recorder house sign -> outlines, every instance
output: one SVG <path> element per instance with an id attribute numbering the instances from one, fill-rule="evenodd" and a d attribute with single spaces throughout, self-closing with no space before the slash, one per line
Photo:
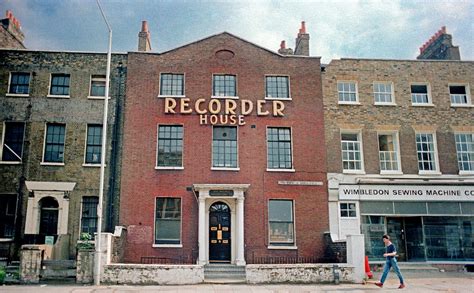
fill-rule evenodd
<path id="1" fill-rule="evenodd" d="M 425 185 L 418 186 L 414 185 L 340 185 L 339 192 L 339 196 L 341 200 L 386 200 L 395 201 L 399 200 L 408 201 L 437 201 L 441 200 L 470 201 L 474 201 L 474 186 L 470 185 L 461 186 Z"/>
<path id="2" fill-rule="evenodd" d="M 257 116 L 267 116 L 271 115 L 275 117 L 283 117 L 285 106 L 283 102 L 274 100 L 275 101 L 257 100 L 255 103 L 250 100 L 219 99 L 213 98 L 207 102 L 205 98 L 200 98 L 193 102 L 188 98 L 183 98 L 179 99 L 179 103 L 175 98 L 165 98 L 164 103 L 164 112 L 167 114 L 174 114 L 178 113 L 185 114 L 190 114 L 195 113 L 199 114 L 201 125 L 209 124 L 213 125 L 217 124 L 222 125 L 245 125 L 244 116 L 252 114 L 252 112 L 256 112 Z"/>

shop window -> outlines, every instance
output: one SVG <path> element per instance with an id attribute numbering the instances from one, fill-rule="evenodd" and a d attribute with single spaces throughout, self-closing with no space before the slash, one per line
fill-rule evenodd
<path id="1" fill-rule="evenodd" d="M 393 93 L 393 86 L 391 82 L 378 82 L 373 84 L 374 96 L 375 104 L 383 105 L 384 104 L 394 104 Z"/>
<path id="2" fill-rule="evenodd" d="M 464 85 L 449 85 L 449 89 L 450 95 L 451 105 L 455 106 L 458 105 L 462 106 L 463 105 L 469 105 L 471 104 L 468 86 Z"/>
<path id="3" fill-rule="evenodd" d="M 265 97 L 267 98 L 288 99 L 290 98 L 289 91 L 289 77 L 285 76 L 266 76 L 265 78 L 266 84 L 265 82 L 266 88 L 266 93 Z"/>
<path id="4" fill-rule="evenodd" d="M 63 163 L 64 161 L 65 134 L 65 125 L 63 124 L 48 123 L 46 128 L 47 128 L 46 132 L 44 152 L 43 162 L 48 163 Z"/>
<path id="5" fill-rule="evenodd" d="M 160 96 L 184 96 L 184 74 L 162 73 L 160 75 Z"/>
<path id="6" fill-rule="evenodd" d="M 412 104 L 415 105 L 422 105 L 431 104 L 431 98 L 429 94 L 429 88 L 427 84 L 412 84 L 411 87 L 411 94 Z"/>
<path id="7" fill-rule="evenodd" d="M 391 134 L 378 134 L 379 153 L 379 157 L 380 169 L 381 173 L 388 172 L 400 172 L 399 156 L 398 149 L 398 137 L 396 133 Z"/>
<path id="8" fill-rule="evenodd" d="M 341 133 L 341 143 L 342 159 L 343 171 L 346 172 L 355 172 L 353 171 L 359 172 L 363 171 L 363 165 L 362 148 L 361 137 L 360 133 Z"/>
<path id="9" fill-rule="evenodd" d="M 356 204 L 354 203 L 340 203 L 340 216 L 343 218 L 352 218 L 357 217 L 356 208 Z"/>
<path id="10" fill-rule="evenodd" d="M 270 245 L 281 246 L 292 246 L 295 244 L 294 233 L 293 200 L 269 200 L 269 231 Z"/>
<path id="11" fill-rule="evenodd" d="M 17 195 L 0 195 L 0 238 L 13 238 L 14 234 L 15 218 L 16 209 Z"/>
<path id="12" fill-rule="evenodd" d="M 85 164 L 101 164 L 101 157 L 102 135 L 102 125 L 87 125 L 87 136 L 86 149 Z"/>
<path id="13" fill-rule="evenodd" d="M 234 75 L 219 75 L 215 74 L 217 75 L 213 75 L 213 96 L 218 97 L 237 97 L 237 93 L 236 76 Z"/>
<path id="14" fill-rule="evenodd" d="M 159 125 L 158 130 L 158 137 L 157 160 L 157 168 L 181 168 L 183 165 L 183 126 L 179 125 Z"/>
<path id="15" fill-rule="evenodd" d="M 212 159 L 212 167 L 217 168 L 238 168 L 237 151 L 237 127 L 228 127 L 214 126 L 213 129 Z"/>
<path id="16" fill-rule="evenodd" d="M 22 156 L 24 137 L 25 124 L 22 122 L 4 122 L 4 130 L 3 143 L 1 151 L 1 160 L 7 162 L 22 162 Z"/>
<path id="17" fill-rule="evenodd" d="M 369 258 L 371 260 L 383 260 L 383 253 L 385 253 L 385 249 L 384 245 L 382 241 L 382 236 L 386 233 L 385 222 L 385 217 L 381 216 L 361 216 L 361 231 L 364 236 L 365 244 L 365 253 Z"/>
<path id="18" fill-rule="evenodd" d="M 343 103 L 350 104 L 354 104 L 358 103 L 358 99 L 357 86 L 356 82 L 348 81 L 338 81 L 337 84 L 338 96 L 339 104 L 345 104 Z"/>
<path id="19" fill-rule="evenodd" d="M 292 151 L 291 132 L 291 128 L 282 128 L 269 127 L 267 130 L 267 159 L 268 169 L 293 169 L 292 160 Z"/>
<path id="20" fill-rule="evenodd" d="M 181 244 L 181 198 L 161 197 L 157 197 L 156 200 L 155 233 L 155 244 Z"/>
<path id="21" fill-rule="evenodd" d="M 460 173 L 474 173 L 474 133 L 459 133 L 455 135 L 455 139 L 457 155 L 458 166 Z"/>
<path id="22" fill-rule="evenodd" d="M 82 198 L 82 205 L 81 228 L 81 233 L 87 233 L 94 237 L 94 235 L 97 231 L 97 222 L 98 218 L 97 215 L 98 197 L 94 196 L 86 196 Z"/>
<path id="23" fill-rule="evenodd" d="M 91 77 L 90 88 L 90 92 L 89 96 L 92 97 L 105 97 L 106 80 L 106 76 L 104 75 L 92 75 Z"/>
<path id="24" fill-rule="evenodd" d="M 53 96 L 69 96 L 70 82 L 70 75 L 68 74 L 51 74 L 51 79 L 50 90 L 49 94 Z"/>
<path id="25" fill-rule="evenodd" d="M 435 141 L 435 133 L 416 133 L 416 143 L 417 153 L 419 172 L 422 173 L 429 172 L 433 173 L 434 172 L 438 172 L 437 151 Z"/>
<path id="26" fill-rule="evenodd" d="M 8 94 L 17 95 L 28 95 L 29 93 L 30 73 L 20 72 L 11 72 L 10 76 L 10 80 Z"/>

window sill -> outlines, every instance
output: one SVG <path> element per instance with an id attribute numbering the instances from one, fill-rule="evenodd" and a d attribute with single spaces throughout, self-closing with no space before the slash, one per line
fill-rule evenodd
<path id="1" fill-rule="evenodd" d="M 434 107 L 435 105 L 431 103 L 412 103 L 412 106 L 415 107 Z"/>
<path id="2" fill-rule="evenodd" d="M 377 106 L 397 106 L 397 104 L 395 103 L 381 103 L 375 102 L 374 105 Z"/>
<path id="3" fill-rule="evenodd" d="M 71 97 L 68 95 L 47 95 L 48 98 L 55 98 L 64 99 L 68 99 Z"/>
<path id="4" fill-rule="evenodd" d="M 474 171 L 459 171 L 459 175 L 474 175 Z"/>
<path id="5" fill-rule="evenodd" d="M 266 248 L 274 250 L 296 250 L 298 249 L 297 246 L 282 246 L 270 245 Z"/>
<path id="6" fill-rule="evenodd" d="M 237 168 L 220 167 L 211 167 L 211 170 L 216 171 L 240 171 L 240 168 L 237 167 Z"/>
<path id="7" fill-rule="evenodd" d="M 187 96 L 183 95 L 159 95 L 156 97 L 161 98 L 184 98 Z"/>
<path id="8" fill-rule="evenodd" d="M 380 174 L 383 175 L 403 175 L 403 172 L 401 171 L 380 171 Z"/>
<path id="9" fill-rule="evenodd" d="M 438 171 L 419 171 L 419 173 L 417 174 L 422 175 L 442 175 L 442 173 Z"/>
<path id="10" fill-rule="evenodd" d="M 93 100 L 104 100 L 105 98 L 105 96 L 89 96 L 86 98 Z M 111 98 L 112 97 L 108 97 L 109 101 Z"/>
<path id="11" fill-rule="evenodd" d="M 171 166 L 169 167 L 155 166 L 155 169 L 158 170 L 182 170 L 185 168 L 181 166 L 182 167 L 177 166 L 179 167 L 171 167 Z"/>
<path id="12" fill-rule="evenodd" d="M 152 244 L 152 247 L 155 248 L 181 248 L 183 247 L 182 244 Z"/>
<path id="13" fill-rule="evenodd" d="M 361 103 L 359 102 L 350 102 L 342 101 L 338 101 L 338 105 L 361 105 Z"/>
<path id="14" fill-rule="evenodd" d="M 45 162 L 41 162 L 40 165 L 45 166 L 63 166 L 66 164 L 64 163 Z"/>
<path id="15" fill-rule="evenodd" d="M 356 216 L 352 217 L 346 216 L 339 216 L 341 220 L 356 220 L 359 218 Z"/>
<path id="16" fill-rule="evenodd" d="M 0 242 L 10 242 L 14 240 L 13 238 L 0 238 Z"/>
<path id="17" fill-rule="evenodd" d="M 23 163 L 20 161 L 0 161 L 0 164 L 5 165 L 19 165 Z"/>
<path id="18" fill-rule="evenodd" d="M 288 172 L 292 173 L 296 172 L 295 169 L 275 169 L 267 168 L 266 171 L 269 172 Z"/>
<path id="19" fill-rule="evenodd" d="M 239 99 L 239 96 L 211 96 L 211 99 Z"/>
<path id="20" fill-rule="evenodd" d="M 343 174 L 354 174 L 365 175 L 366 173 L 365 171 L 361 170 L 343 170 Z"/>
<path id="21" fill-rule="evenodd" d="M 286 101 L 290 101 L 293 99 L 290 97 L 285 97 L 287 98 L 279 97 L 264 97 L 265 100 L 275 100 Z"/>
<path id="22" fill-rule="evenodd" d="M 96 167 L 100 168 L 101 166 L 101 164 L 91 164 L 85 163 L 81 165 L 84 167 Z"/>
<path id="23" fill-rule="evenodd" d="M 20 94 L 10 93 L 6 93 L 5 96 L 10 97 L 29 97 L 29 94 Z"/>
<path id="24" fill-rule="evenodd" d="M 456 108 L 473 108 L 474 106 L 474 105 L 470 104 L 451 104 L 451 107 Z"/>

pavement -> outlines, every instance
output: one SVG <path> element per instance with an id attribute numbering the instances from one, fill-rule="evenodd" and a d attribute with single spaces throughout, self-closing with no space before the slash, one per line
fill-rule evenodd
<path id="1" fill-rule="evenodd" d="M 42 285 L 28 285 L 0 286 L 0 292 L 18 293 L 22 292 L 31 293 L 61 293 L 65 292 L 76 293 L 124 293 L 147 292 L 187 293 L 196 292 L 203 293 L 214 292 L 225 293 L 229 292 L 256 293 L 282 293 L 305 292 L 352 292 L 356 293 L 361 292 L 414 292 L 418 293 L 429 292 L 447 292 L 451 293 L 458 292 L 474 292 L 474 273 L 458 272 L 432 272 L 428 271 L 416 272 L 403 272 L 405 280 L 406 288 L 402 290 L 397 289 L 399 284 L 396 276 L 392 271 L 382 289 L 377 287 L 373 284 L 381 274 L 376 272 L 373 280 L 366 284 L 341 284 L 337 285 L 331 284 L 260 284 L 256 285 L 244 284 L 212 284 L 151 286 L 107 285 L 97 286 L 65 285 L 40 284 Z"/>

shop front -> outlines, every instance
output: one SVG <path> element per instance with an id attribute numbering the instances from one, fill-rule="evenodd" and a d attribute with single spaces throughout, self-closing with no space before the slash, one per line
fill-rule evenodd
<path id="1" fill-rule="evenodd" d="M 456 184 L 429 182 L 418 180 L 411 181 L 404 180 L 403 184 L 396 184 L 398 180 L 369 180 L 370 184 L 360 180 L 350 183 L 340 183 L 337 187 L 332 189 L 333 198 L 337 197 L 330 206 L 333 221 L 337 219 L 337 225 L 331 224 L 331 234 L 340 240 L 345 240 L 345 235 L 352 234 L 359 228 L 365 239 L 365 252 L 371 261 L 383 261 L 384 245 L 381 239 L 384 234 L 390 235 L 399 255 L 399 261 L 410 262 L 449 262 L 474 261 L 474 185 L 469 182 L 456 182 Z"/>

